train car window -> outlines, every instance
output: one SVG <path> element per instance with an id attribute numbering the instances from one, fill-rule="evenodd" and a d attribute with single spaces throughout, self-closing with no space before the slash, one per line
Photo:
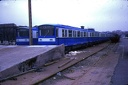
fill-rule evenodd
<path id="1" fill-rule="evenodd" d="M 98 33 L 98 37 L 100 37 L 100 33 Z"/>
<path id="2" fill-rule="evenodd" d="M 67 30 L 65 30 L 65 37 L 67 37 Z"/>
<path id="3" fill-rule="evenodd" d="M 77 32 L 77 37 L 80 37 L 80 31 Z"/>
<path id="4" fill-rule="evenodd" d="M 101 34 L 101 37 L 103 37 L 103 34 Z"/>
<path id="5" fill-rule="evenodd" d="M 96 37 L 99 37 L 99 33 L 97 31 L 96 33 Z"/>
<path id="6" fill-rule="evenodd" d="M 93 37 L 93 33 L 91 33 L 91 37 Z"/>
<path id="7" fill-rule="evenodd" d="M 91 32 L 89 32 L 89 37 L 93 37 L 91 35 Z"/>
<path id="8" fill-rule="evenodd" d="M 77 32 L 75 30 L 75 37 L 77 37 Z"/>
<path id="9" fill-rule="evenodd" d="M 98 37 L 98 31 L 95 36 Z"/>
<path id="10" fill-rule="evenodd" d="M 94 37 L 96 37 L 97 36 L 95 31 L 94 33 Z"/>
<path id="11" fill-rule="evenodd" d="M 86 32 L 86 37 L 88 37 L 88 32 Z"/>
<path id="12" fill-rule="evenodd" d="M 87 32 L 87 37 L 89 37 L 89 32 Z"/>
<path id="13" fill-rule="evenodd" d="M 93 34 L 93 37 L 95 37 L 95 31 Z"/>
<path id="14" fill-rule="evenodd" d="M 18 36 L 23 37 L 28 37 L 29 35 L 29 29 L 21 28 L 18 30 Z"/>
<path id="15" fill-rule="evenodd" d="M 75 31 L 75 37 L 79 37 L 77 35 L 77 31 Z"/>
<path id="16" fill-rule="evenodd" d="M 95 32 L 95 37 L 97 37 L 97 32 Z"/>
<path id="17" fill-rule="evenodd" d="M 41 36 L 53 36 L 54 34 L 54 26 L 48 25 L 41 25 L 43 26 L 39 26 L 40 37 Z"/>
<path id="18" fill-rule="evenodd" d="M 56 37 L 58 37 L 58 27 L 56 30 Z"/>
<path id="19" fill-rule="evenodd" d="M 101 36 L 104 37 L 104 34 Z"/>
<path id="20" fill-rule="evenodd" d="M 82 32 L 82 37 L 84 37 L 84 32 Z"/>
<path id="21" fill-rule="evenodd" d="M 86 32 L 86 37 L 88 37 L 88 32 Z"/>
<path id="22" fill-rule="evenodd" d="M 101 33 L 99 33 L 99 37 L 101 37 Z"/>
<path id="23" fill-rule="evenodd" d="M 72 30 L 67 31 L 69 32 L 69 37 L 72 37 Z"/>
<path id="24" fill-rule="evenodd" d="M 89 36 L 92 37 L 92 33 L 90 31 Z"/>
<path id="25" fill-rule="evenodd" d="M 80 32 L 81 37 L 83 37 L 82 33 L 84 32 Z"/>
<path id="26" fill-rule="evenodd" d="M 102 37 L 102 33 L 101 32 L 100 37 Z"/>
<path id="27" fill-rule="evenodd" d="M 92 37 L 95 37 L 94 31 L 92 34 Z"/>
<path id="28" fill-rule="evenodd" d="M 73 31 L 73 37 L 75 37 L 75 31 Z"/>
<path id="29" fill-rule="evenodd" d="M 65 35 L 64 30 L 65 29 L 62 29 L 62 37 L 65 37 L 64 33 Z"/>
<path id="30" fill-rule="evenodd" d="M 74 31 L 72 31 L 72 37 L 74 37 Z"/>
<path id="31" fill-rule="evenodd" d="M 84 32 L 84 37 L 86 37 L 86 32 Z"/>

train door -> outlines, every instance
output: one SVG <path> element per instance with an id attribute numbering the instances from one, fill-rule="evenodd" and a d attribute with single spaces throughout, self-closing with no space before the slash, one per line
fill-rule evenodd
<path id="1" fill-rule="evenodd" d="M 32 33 L 33 37 L 32 35 L 33 39 L 33 45 L 37 45 L 38 43 L 38 32 L 37 27 L 36 27 L 32 29 Z"/>

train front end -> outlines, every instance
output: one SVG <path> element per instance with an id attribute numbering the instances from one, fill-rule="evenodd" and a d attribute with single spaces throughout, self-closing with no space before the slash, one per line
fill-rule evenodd
<path id="1" fill-rule="evenodd" d="M 18 30 L 17 31 L 16 44 L 19 45 L 29 45 L 29 28 L 26 26 L 19 26 Z"/>
<path id="2" fill-rule="evenodd" d="M 41 25 L 39 26 L 38 27 L 39 32 L 38 35 L 38 45 L 58 45 L 58 42 L 57 44 L 56 39 L 55 32 L 56 34 L 54 25 Z"/>

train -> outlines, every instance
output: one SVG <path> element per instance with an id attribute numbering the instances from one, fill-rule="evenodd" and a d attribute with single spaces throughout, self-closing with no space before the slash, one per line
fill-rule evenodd
<path id="1" fill-rule="evenodd" d="M 94 30 L 96 29 L 92 28 L 84 28 L 84 26 L 78 27 L 71 26 L 67 25 L 59 24 L 44 24 L 40 25 L 37 25 L 33 27 L 32 28 L 32 44 L 35 45 L 59 45 L 64 44 L 67 50 L 68 49 L 74 49 L 82 47 L 86 47 L 101 43 L 109 40 L 113 43 L 114 41 L 114 43 L 118 42 L 120 37 L 119 36 L 115 36 L 115 34 L 106 32 L 99 32 Z M 18 26 L 15 24 L 13 23 L 9 23 L 11 24 L 0 24 L 0 44 L 2 44 L 8 42 L 8 44 L 12 44 L 14 41 L 16 45 L 29 45 L 29 27 L 27 26 Z"/>
<path id="2" fill-rule="evenodd" d="M 104 42 L 109 40 L 111 35 L 109 34 L 111 33 L 103 32 L 94 31 L 96 30 L 93 28 L 86 29 L 82 27 L 75 27 L 67 25 L 59 24 L 43 24 L 41 25 L 37 25 L 32 28 L 32 41 L 33 45 L 59 45 L 64 44 L 66 48 L 66 49 L 70 50 L 82 47 L 89 46 Z M 24 28 L 20 28 L 17 32 L 16 43 L 18 45 L 29 45 L 29 31 L 28 27 Z"/>
<path id="3" fill-rule="evenodd" d="M 29 27 L 27 26 L 19 26 L 17 30 L 17 32 L 16 36 L 17 34 L 16 39 L 16 45 L 29 45 L 29 41 L 30 43 L 29 38 Z M 33 27 L 32 30 L 32 35 L 33 33 L 32 37 L 32 41 L 33 45 L 38 45 L 38 29 L 35 27 Z"/>
<path id="4" fill-rule="evenodd" d="M 110 38 L 111 43 L 116 43 L 120 41 L 120 35 L 116 34 L 118 33 L 113 33 Z"/>

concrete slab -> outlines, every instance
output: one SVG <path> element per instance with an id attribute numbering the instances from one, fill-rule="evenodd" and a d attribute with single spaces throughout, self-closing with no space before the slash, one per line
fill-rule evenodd
<path id="1" fill-rule="evenodd" d="M 64 56 L 64 45 L 57 46 L 51 45 L 53 46 L 48 46 L 44 45 L 46 46 L 42 45 L 44 46 L 0 46 L 0 78 L 4 78 L 15 74 L 19 74 L 18 73 L 27 71 L 33 68 L 37 68 L 50 61 L 60 58 Z"/>

